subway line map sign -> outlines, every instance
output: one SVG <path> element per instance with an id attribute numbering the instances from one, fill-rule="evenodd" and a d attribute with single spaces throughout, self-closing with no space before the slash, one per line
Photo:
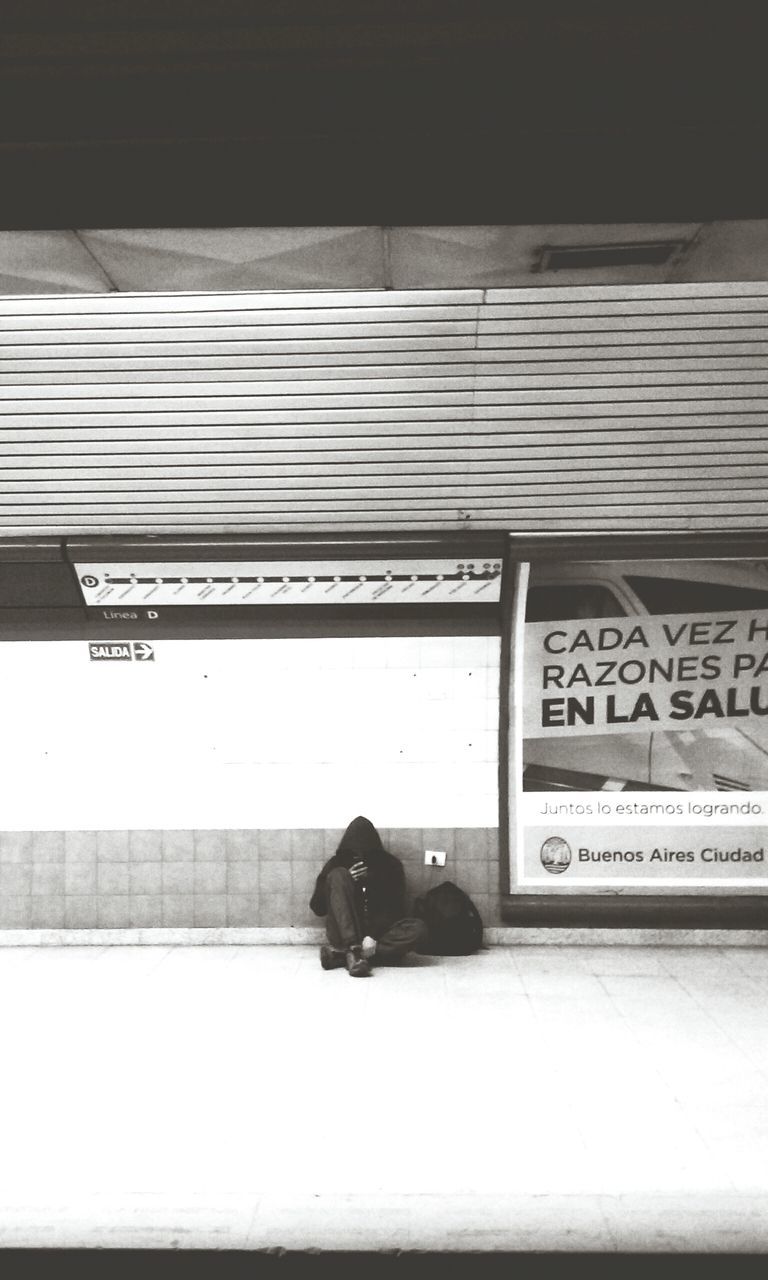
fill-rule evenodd
<path id="1" fill-rule="evenodd" d="M 498 603 L 500 597 L 501 561 L 469 556 L 465 559 L 406 560 L 394 559 L 378 560 L 173 563 L 88 563 L 75 566 L 86 606 L 246 606 L 406 604 L 437 603 Z"/>
<path id="2" fill-rule="evenodd" d="M 522 790 L 520 800 L 518 879 L 522 884 L 642 887 L 664 885 L 768 887 L 768 578 L 756 577 L 757 587 L 729 591 L 726 568 L 719 569 L 724 582 L 708 582 L 700 565 L 688 565 L 692 584 L 678 565 L 679 583 L 671 579 L 661 599 L 673 605 L 676 591 L 683 609 L 686 595 L 705 603 L 709 585 L 715 609 L 648 614 L 631 584 L 654 581 L 650 576 L 634 576 L 617 565 L 602 574 L 610 583 L 612 599 L 599 598 L 604 617 L 534 618 L 524 625 Z M 579 566 L 563 566 L 569 591 Z M 741 604 L 753 598 L 758 607 L 728 609 L 729 599 Z M 570 596 L 570 610 L 577 613 L 578 597 Z M 590 599 L 597 601 L 594 573 Z"/>

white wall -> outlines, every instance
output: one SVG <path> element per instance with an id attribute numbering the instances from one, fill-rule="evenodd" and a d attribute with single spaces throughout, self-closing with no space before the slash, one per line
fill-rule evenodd
<path id="1" fill-rule="evenodd" d="M 0 644 L 0 678 L 4 727 L 0 742 L 0 830 L 336 827 L 345 825 L 351 813 L 364 812 L 379 826 L 495 827 L 498 822 L 497 761 L 499 640 L 491 637 L 393 637 L 377 639 L 156 640 L 153 662 L 91 661 L 86 642 L 17 642 Z"/>

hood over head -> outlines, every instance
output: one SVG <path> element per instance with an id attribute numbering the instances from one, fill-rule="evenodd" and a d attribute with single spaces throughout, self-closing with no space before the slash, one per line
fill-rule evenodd
<path id="1" fill-rule="evenodd" d="M 359 859 L 369 862 L 383 855 L 385 851 L 379 835 L 373 824 L 363 816 L 357 816 L 348 826 L 336 850 L 336 856 L 341 860 L 343 864 L 349 866 Z"/>

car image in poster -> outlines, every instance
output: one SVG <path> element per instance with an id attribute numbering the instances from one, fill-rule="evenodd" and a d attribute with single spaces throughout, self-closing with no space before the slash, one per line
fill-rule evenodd
<path id="1" fill-rule="evenodd" d="M 768 573 L 763 562 L 725 561 L 623 562 L 532 565 L 525 605 L 523 731 L 518 878 L 520 883 L 643 886 L 662 884 L 768 884 L 765 861 L 768 836 Z"/>

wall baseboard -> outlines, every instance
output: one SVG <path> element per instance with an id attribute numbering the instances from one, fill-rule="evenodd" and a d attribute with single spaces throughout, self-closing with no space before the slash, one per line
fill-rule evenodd
<path id="1" fill-rule="evenodd" d="M 535 927 L 531 928 L 509 927 L 490 928 L 483 930 L 486 944 L 492 946 L 631 946 L 768 947 L 768 933 L 764 930 L 652 928 L 637 928 L 631 929 L 605 928 Z"/>
<path id="2" fill-rule="evenodd" d="M 527 929 L 572 929 L 678 931 L 686 933 L 709 929 L 757 932 L 768 927 L 768 900 L 765 894 L 670 893 L 666 894 L 515 894 L 502 895 L 501 916 L 506 926 Z"/>
<path id="3" fill-rule="evenodd" d="M 0 929 L 0 947 L 87 946 L 268 946 L 319 945 L 324 939 L 324 929 L 311 927 L 299 928 L 241 928 L 76 929 Z M 554 928 L 519 928 L 489 927 L 483 932 L 486 946 L 697 946 L 768 947 L 768 932 L 764 930 Z"/>
<path id="4" fill-rule="evenodd" d="M 156 928 L 88 929 L 45 928 L 35 929 L 0 929 L 0 946 L 116 946 L 267 945 L 304 945 L 319 944 L 325 937 L 324 930 L 318 928 L 266 927 L 160 927 Z"/>

